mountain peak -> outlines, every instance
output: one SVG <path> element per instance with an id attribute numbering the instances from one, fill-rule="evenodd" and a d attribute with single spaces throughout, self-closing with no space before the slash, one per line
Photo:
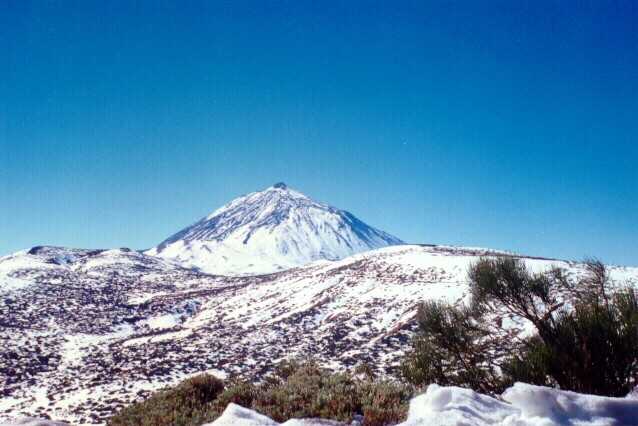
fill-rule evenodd
<path id="1" fill-rule="evenodd" d="M 207 272 L 228 275 L 241 275 L 273 272 L 298 266 L 317 260 L 338 260 L 356 253 L 391 245 L 403 244 L 401 240 L 366 224 L 350 213 L 313 200 L 298 191 L 290 189 L 285 183 L 279 182 L 263 191 L 251 193 L 235 199 L 194 224 L 183 229 L 146 253 L 175 260 L 186 266 L 196 267 Z"/>

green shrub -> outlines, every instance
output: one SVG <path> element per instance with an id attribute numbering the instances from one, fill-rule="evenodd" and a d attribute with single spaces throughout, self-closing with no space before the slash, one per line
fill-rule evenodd
<path id="1" fill-rule="evenodd" d="M 291 418 L 311 417 L 326 418 L 343 421 L 350 420 L 359 410 L 360 405 L 357 390 L 357 383 L 350 375 L 338 373 L 334 374 L 322 369 L 313 363 L 295 365 L 287 365 L 283 376 L 278 377 L 261 387 L 254 400 L 252 406 L 255 410 L 272 418 L 277 421 L 284 421 Z"/>
<path id="2" fill-rule="evenodd" d="M 597 298 L 578 302 L 570 313 L 561 312 L 555 319 L 549 331 L 549 335 L 528 339 L 527 348 L 521 355 L 514 357 L 504 367 L 504 371 L 514 380 L 549 385 L 558 384 L 561 388 L 585 393 L 619 397 L 627 395 L 635 386 L 638 378 L 638 301 L 634 291 L 626 289 L 618 293 L 609 296 L 606 302 Z"/>
<path id="3" fill-rule="evenodd" d="M 471 306 L 456 307 L 435 303 L 422 304 L 418 314 L 420 331 L 413 341 L 413 347 L 402 367 L 403 375 L 409 382 L 420 386 L 431 383 L 469 387 L 482 392 L 497 393 L 516 380 L 542 385 L 557 385 L 566 390 L 609 396 L 623 396 L 636 386 L 638 375 L 638 300 L 634 289 L 613 289 L 603 263 L 594 260 L 587 263 L 589 274 L 577 281 L 570 281 L 560 269 L 540 274 L 531 274 L 520 260 L 506 257 L 481 260 L 470 269 Z M 537 334 L 522 339 L 502 324 L 503 318 L 522 317 L 534 326 Z"/>
<path id="4" fill-rule="evenodd" d="M 233 403 L 245 407 L 252 407 L 253 402 L 257 393 L 257 387 L 254 385 L 248 382 L 240 380 L 233 380 L 226 387 L 211 404 L 208 416 L 214 418 L 220 415 L 224 411 L 228 404 Z"/>
<path id="5" fill-rule="evenodd" d="M 186 380 L 175 387 L 157 392 L 144 401 L 134 404 L 121 410 L 108 420 L 107 425 L 112 426 L 159 426 L 163 425 L 180 426 L 200 426 L 207 419 L 208 404 L 214 400 L 224 388 L 223 382 L 213 376 L 202 374 Z"/>
<path id="6" fill-rule="evenodd" d="M 470 388 L 484 393 L 499 394 L 506 385 L 499 372 L 499 351 L 494 349 L 501 343 L 486 325 L 482 313 L 467 307 L 456 307 L 437 302 L 428 301 L 420 306 L 417 315 L 419 333 L 412 339 L 412 351 L 407 354 L 401 367 L 403 377 L 410 383 L 419 386 L 435 383 L 445 386 L 453 385 Z"/>
<path id="7" fill-rule="evenodd" d="M 311 362 L 300 363 L 294 361 L 284 363 L 277 368 L 274 376 L 270 377 L 258 390 L 252 404 L 253 409 L 278 421 L 283 421 L 293 418 L 310 417 L 331 419 L 349 422 L 357 415 L 364 415 L 364 426 L 381 426 L 399 423 L 404 420 L 407 414 L 408 402 L 412 394 L 411 390 L 403 385 L 387 381 L 375 381 L 369 378 L 359 379 L 347 373 L 332 373 Z"/>
<path id="8" fill-rule="evenodd" d="M 407 416 L 408 407 L 408 403 L 413 394 L 412 390 L 406 386 L 392 382 L 386 381 L 378 381 L 372 382 L 368 381 L 361 384 L 359 390 L 362 406 L 362 413 L 364 417 L 364 426 L 382 426 L 396 424 L 404 421 Z"/>
<path id="9" fill-rule="evenodd" d="M 200 397 L 194 396 L 192 379 L 172 389 L 157 393 L 145 401 L 126 408 L 109 420 L 109 426 L 151 425 L 155 426 L 198 425 L 212 421 L 221 415 L 229 403 L 234 403 L 261 413 L 281 422 L 294 418 L 322 418 L 349 422 L 357 415 L 365 415 L 364 426 L 383 426 L 399 423 L 405 419 L 411 392 L 406 386 L 388 381 L 375 381 L 368 379 L 359 379 L 347 373 L 332 373 L 312 362 L 287 361 L 278 365 L 274 372 L 255 385 L 243 380 L 230 380 L 224 389 L 218 388 L 212 398 L 210 392 Z"/>

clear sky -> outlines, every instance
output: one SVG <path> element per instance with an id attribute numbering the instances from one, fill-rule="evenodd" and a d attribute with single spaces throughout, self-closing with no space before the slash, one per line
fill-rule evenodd
<path id="1" fill-rule="evenodd" d="M 368 223 L 410 242 L 474 245 L 572 259 L 594 255 L 610 263 L 638 265 L 638 3 L 631 1 L 461 1 L 453 2 L 204 1 L 40 1 L 12 0 L 0 2 L 0 255 L 42 243 L 80 247 L 149 247 L 237 196 L 282 181 L 316 199 L 350 211 Z"/>

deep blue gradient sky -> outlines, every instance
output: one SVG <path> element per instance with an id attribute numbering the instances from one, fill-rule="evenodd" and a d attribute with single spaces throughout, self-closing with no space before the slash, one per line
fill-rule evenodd
<path id="1" fill-rule="evenodd" d="M 0 255 L 41 243 L 83 247 L 149 247 L 235 197 L 283 181 L 314 198 L 348 210 L 365 221 L 410 242 L 459 244 L 508 249 L 530 254 L 576 259 L 590 254 L 610 263 L 638 265 L 638 5 L 634 2 L 459 1 L 455 2 L 321 2 L 41 1 L 8 0 L 0 3 Z"/>

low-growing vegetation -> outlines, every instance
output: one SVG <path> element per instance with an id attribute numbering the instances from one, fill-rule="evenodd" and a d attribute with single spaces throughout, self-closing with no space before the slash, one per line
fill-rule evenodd
<path id="1" fill-rule="evenodd" d="M 161 425 L 188 426 L 203 424 L 209 415 L 207 406 L 225 389 L 222 381 L 210 375 L 202 374 L 186 380 L 175 387 L 157 392 L 143 402 L 137 403 L 125 408 L 109 419 L 108 425 L 113 426 L 157 426 Z"/>
<path id="2" fill-rule="evenodd" d="M 199 376 L 196 381 L 190 379 L 173 389 L 161 391 L 144 401 L 125 408 L 110 419 L 108 426 L 161 426 L 165 425 L 196 426 L 216 419 L 231 402 L 257 411 L 277 421 L 283 421 L 293 418 L 321 418 L 345 421 L 351 421 L 357 416 L 363 416 L 365 426 L 380 426 L 396 424 L 404 420 L 407 414 L 408 402 L 413 393 L 408 386 L 385 380 L 375 380 L 369 377 L 362 378 L 346 373 L 332 373 L 310 361 L 304 362 L 291 361 L 280 364 L 274 373 L 257 384 L 241 380 L 229 380 L 225 386 L 215 387 L 215 392 L 202 392 L 192 389 L 195 383 L 221 383 L 211 376 Z"/>

